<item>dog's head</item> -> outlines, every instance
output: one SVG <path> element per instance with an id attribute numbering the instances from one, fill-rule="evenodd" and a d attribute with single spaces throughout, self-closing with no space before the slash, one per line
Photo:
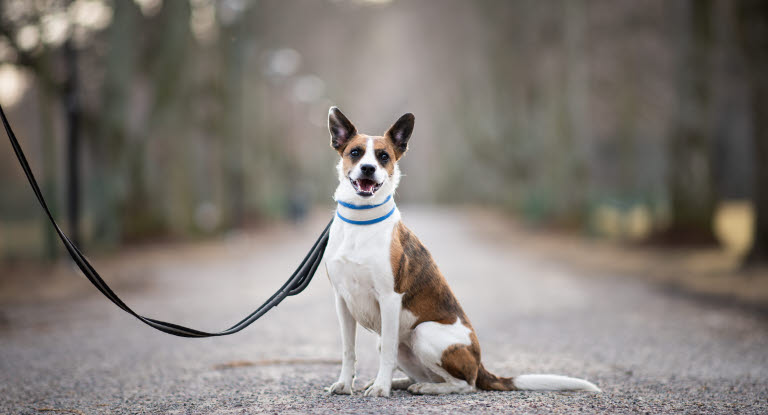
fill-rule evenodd
<path id="1" fill-rule="evenodd" d="M 330 107 L 328 125 L 331 138 L 331 147 L 337 151 L 341 157 L 338 167 L 340 184 L 336 192 L 336 200 L 372 200 L 377 195 L 385 197 L 393 192 L 399 183 L 400 172 L 397 164 L 407 150 L 415 119 L 412 113 L 408 113 L 399 118 L 387 131 L 383 136 L 371 136 L 358 133 L 355 127 L 337 107 Z"/>

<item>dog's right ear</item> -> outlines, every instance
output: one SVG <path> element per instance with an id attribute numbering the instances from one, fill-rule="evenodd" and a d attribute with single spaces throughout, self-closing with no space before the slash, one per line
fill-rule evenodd
<path id="1" fill-rule="evenodd" d="M 355 127 L 337 107 L 333 106 L 329 110 L 328 126 L 331 138 L 331 147 L 340 152 L 341 153 L 349 140 L 357 134 L 357 131 Z"/>

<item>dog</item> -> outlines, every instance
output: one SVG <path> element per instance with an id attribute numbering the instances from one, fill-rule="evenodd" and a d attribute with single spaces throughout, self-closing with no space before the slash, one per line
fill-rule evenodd
<path id="1" fill-rule="evenodd" d="M 333 394 L 352 394 L 354 389 L 356 355 L 355 346 L 357 324 L 379 335 L 379 367 L 377 375 L 364 389 L 364 396 L 388 397 L 393 389 L 404 389 L 413 394 L 471 393 L 480 390 L 510 391 L 515 390 L 559 390 L 600 392 L 597 386 L 585 380 L 556 375 L 531 374 L 508 378 L 492 375 L 483 366 L 477 337 L 471 324 L 430 254 L 417 237 L 403 223 L 393 195 L 402 176 L 397 162 L 406 154 L 416 118 L 410 113 L 403 115 L 381 137 L 358 133 L 356 128 L 338 108 L 330 107 L 328 119 L 331 147 L 341 156 L 337 166 L 339 183 L 333 196 L 338 205 L 331 228 L 325 255 L 327 273 L 335 294 L 335 303 L 341 330 L 343 353 L 341 372 L 338 380 L 326 390 Z M 393 380 L 394 369 L 400 369 L 407 377 Z"/>

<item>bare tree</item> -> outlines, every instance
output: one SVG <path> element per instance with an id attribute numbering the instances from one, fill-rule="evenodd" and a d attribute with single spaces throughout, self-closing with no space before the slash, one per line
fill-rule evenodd
<path id="1" fill-rule="evenodd" d="M 669 141 L 668 155 L 668 182 L 671 206 L 671 224 L 665 232 L 666 240 L 674 242 L 714 242 L 712 227 L 715 199 L 713 185 L 711 152 L 712 144 L 711 129 L 708 123 L 708 111 L 711 105 L 710 80 L 710 52 L 712 40 L 712 6 L 709 0 L 694 0 L 680 5 L 686 9 L 681 13 L 683 29 L 678 31 L 680 55 L 677 84 L 679 113 Z"/>
<path id="2" fill-rule="evenodd" d="M 754 241 L 751 250 L 746 259 L 746 265 L 752 265 L 758 263 L 768 263 L 768 80 L 766 76 L 768 72 L 768 2 L 757 0 L 745 0 L 740 3 L 740 34 L 749 68 L 751 97 L 754 161 L 755 159 L 755 172 L 753 196 L 756 218 L 754 228 Z"/>

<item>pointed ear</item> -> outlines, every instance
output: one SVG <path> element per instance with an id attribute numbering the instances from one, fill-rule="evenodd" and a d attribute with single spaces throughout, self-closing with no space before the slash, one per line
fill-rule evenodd
<path id="1" fill-rule="evenodd" d="M 358 133 L 355 127 L 337 107 L 333 106 L 329 110 L 328 126 L 331 138 L 331 147 L 340 152 L 342 152 L 348 141 Z"/>
<path id="2" fill-rule="evenodd" d="M 397 120 L 389 129 L 385 134 L 393 143 L 398 153 L 398 158 L 404 154 L 408 147 L 408 142 L 414 127 L 415 118 L 412 113 L 406 113 Z"/>

